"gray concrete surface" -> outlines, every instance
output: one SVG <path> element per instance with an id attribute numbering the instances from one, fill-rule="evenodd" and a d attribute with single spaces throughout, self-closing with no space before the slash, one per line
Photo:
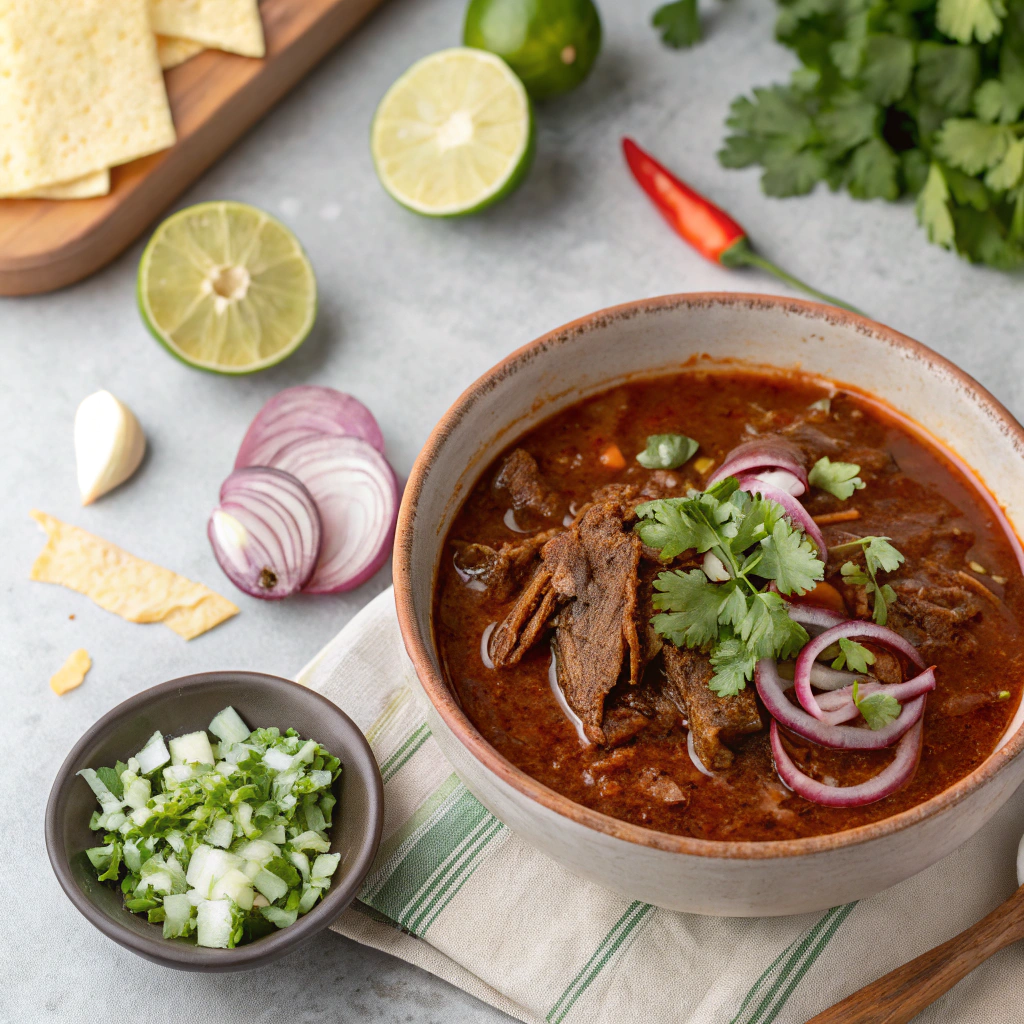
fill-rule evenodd
<path id="1" fill-rule="evenodd" d="M 0 805 L 3 809 L 0 1022 L 119 1020 L 245 1024 L 261 1021 L 497 1021 L 502 1015 L 419 970 L 328 933 L 274 966 L 249 976 L 189 977 L 149 965 L 110 943 L 81 918 L 59 890 L 45 858 L 41 831 L 45 798 L 56 767 L 83 729 L 123 698 L 167 678 L 203 669 L 247 668 L 292 675 L 390 580 L 387 570 L 352 594 L 267 605 L 238 596 L 216 567 L 205 537 L 206 517 L 248 422 L 265 399 L 291 383 L 318 382 L 353 392 L 379 416 L 394 466 L 405 475 L 433 424 L 463 388 L 507 352 L 554 326 L 602 306 L 660 293 L 701 289 L 781 291 L 760 273 L 728 272 L 703 262 L 667 230 L 626 175 L 618 139 L 629 132 L 735 213 L 769 256 L 955 360 L 1022 414 L 1021 279 L 970 266 L 926 243 L 909 205 L 864 204 L 820 190 L 810 198 L 783 202 L 763 199 L 755 172 L 722 172 L 714 159 L 728 102 L 740 91 L 787 75 L 792 58 L 771 40 L 772 8 L 761 0 L 707 6 L 708 40 L 690 53 L 665 50 L 647 23 L 654 0 L 603 0 L 606 47 L 591 79 L 577 93 L 539 109 L 537 163 L 521 190 L 499 207 L 474 219 L 439 223 L 418 218 L 397 207 L 377 185 L 368 151 L 368 123 L 385 87 L 417 57 L 459 41 L 463 0 L 391 0 L 181 199 L 181 204 L 227 197 L 265 206 L 295 229 L 315 264 L 321 291 L 320 322 L 302 351 L 278 368 L 253 377 L 232 380 L 199 373 L 175 362 L 144 332 L 132 293 L 141 243 L 88 282 L 53 295 L 0 302 L 0 535 L 4 539 L 0 623 Z M 36 506 L 231 595 L 243 606 L 238 618 L 189 644 L 162 627 L 129 625 L 63 588 L 29 583 L 28 569 L 43 539 L 27 512 Z M 150 452 L 135 480 L 86 510 L 77 505 L 71 423 L 80 398 L 102 386 L 132 405 L 149 436 Z M 91 651 L 95 666 L 81 689 L 59 700 L 46 687 L 50 674 L 80 645 Z"/>

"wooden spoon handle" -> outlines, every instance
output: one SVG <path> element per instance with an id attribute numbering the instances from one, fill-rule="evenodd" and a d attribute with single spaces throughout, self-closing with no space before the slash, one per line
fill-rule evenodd
<path id="1" fill-rule="evenodd" d="M 811 1019 L 807 1024 L 905 1024 L 998 950 L 1024 937 L 1024 885 L 1005 902 L 980 921 L 953 938 L 882 977 Z"/>

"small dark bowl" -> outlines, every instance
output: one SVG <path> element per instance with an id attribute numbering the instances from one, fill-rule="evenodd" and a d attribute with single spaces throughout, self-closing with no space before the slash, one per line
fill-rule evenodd
<path id="1" fill-rule="evenodd" d="M 335 704 L 313 691 L 280 677 L 250 672 L 208 672 L 176 679 L 143 691 L 114 708 L 91 727 L 70 752 L 56 776 L 46 808 L 45 835 L 49 859 L 62 888 L 80 912 L 105 935 L 146 959 L 176 969 L 210 972 L 239 971 L 263 965 L 286 954 L 330 924 L 354 900 L 378 849 L 383 821 L 383 787 L 377 763 L 361 731 Z M 231 704 L 250 727 L 295 728 L 302 737 L 315 739 L 343 762 L 331 833 L 331 852 L 341 854 L 341 861 L 325 897 L 291 926 L 234 949 L 203 948 L 183 939 L 163 939 L 161 926 L 125 909 L 119 888 L 98 881 L 83 851 L 98 843 L 100 836 L 89 829 L 89 818 L 98 805 L 86 782 L 75 774 L 82 768 L 108 766 L 137 752 L 156 729 L 171 737 L 206 727 L 215 714 Z"/>

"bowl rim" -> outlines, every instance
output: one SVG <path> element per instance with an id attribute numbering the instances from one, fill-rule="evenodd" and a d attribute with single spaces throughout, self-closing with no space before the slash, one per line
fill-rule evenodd
<path id="1" fill-rule="evenodd" d="M 94 723 L 73 746 L 56 773 L 46 805 L 44 830 L 47 855 L 61 888 L 82 915 L 104 935 L 149 960 L 180 969 L 208 972 L 242 970 L 262 965 L 289 952 L 327 926 L 354 900 L 379 848 L 383 825 L 383 784 L 377 762 L 362 731 L 342 709 L 320 693 L 284 677 L 249 671 L 222 670 L 191 674 L 150 687 L 122 701 Z M 175 691 L 188 690 L 226 682 L 265 685 L 283 691 L 297 690 L 314 697 L 350 736 L 356 754 L 343 763 L 343 769 L 357 773 L 366 780 L 368 792 L 369 825 L 362 838 L 344 884 L 330 887 L 324 897 L 307 913 L 298 918 L 294 924 L 232 949 L 210 949 L 175 940 L 140 935 L 96 907 L 77 884 L 63 847 L 63 818 L 58 815 L 60 804 L 76 777 L 75 766 L 87 749 L 103 736 L 152 700 Z"/>
<path id="2" fill-rule="evenodd" d="M 928 367 L 932 373 L 944 373 L 957 381 L 1024 452 L 1024 428 L 1001 402 L 969 374 L 922 343 L 866 317 L 817 302 L 767 294 L 735 292 L 698 292 L 663 295 L 610 306 L 569 322 L 516 349 L 466 388 L 438 422 L 417 458 L 408 479 L 398 517 L 394 555 L 394 584 L 397 613 L 404 644 L 428 700 L 458 741 L 488 771 L 523 796 L 578 825 L 650 849 L 708 858 L 758 860 L 805 856 L 882 839 L 949 810 L 994 778 L 1024 749 L 1024 725 L 974 771 L 924 803 L 877 822 L 838 832 L 798 839 L 758 841 L 705 840 L 671 834 L 635 825 L 583 806 L 535 780 L 498 753 L 470 721 L 452 695 L 442 675 L 434 670 L 430 655 L 433 638 L 423 636 L 416 619 L 412 582 L 412 558 L 417 504 L 436 455 L 468 411 L 521 366 L 549 350 L 610 322 L 682 308 L 698 309 L 716 306 L 787 312 L 809 320 L 845 326 L 880 339 Z M 436 524 L 423 524 L 439 535 Z"/>

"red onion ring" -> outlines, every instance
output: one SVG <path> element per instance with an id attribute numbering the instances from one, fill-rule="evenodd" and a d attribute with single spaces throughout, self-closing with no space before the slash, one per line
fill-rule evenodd
<path id="1" fill-rule="evenodd" d="M 752 474 L 752 478 L 761 481 L 765 484 L 784 491 L 794 497 L 798 497 L 806 491 L 803 482 L 795 475 L 787 470 L 766 470 Z"/>
<path id="2" fill-rule="evenodd" d="M 304 485 L 292 475 L 273 468 L 253 467 L 236 470 L 223 483 L 220 490 L 220 504 L 211 514 L 208 524 L 208 536 L 218 563 L 235 586 L 250 596 L 267 600 L 283 599 L 301 590 L 311 579 L 320 555 L 323 533 L 320 515 L 313 497 Z"/>
<path id="3" fill-rule="evenodd" d="M 777 721 L 771 722 L 770 743 L 778 773 L 783 782 L 796 794 L 814 803 L 837 807 L 854 807 L 876 802 L 892 794 L 908 782 L 915 773 L 920 757 L 924 723 L 918 718 L 911 729 L 905 733 L 897 748 L 894 760 L 880 773 L 864 783 L 849 787 L 831 787 L 812 779 L 797 768 L 783 746 Z"/>
<path id="4" fill-rule="evenodd" d="M 777 437 L 759 439 L 739 445 L 727 455 L 721 467 L 708 478 L 707 487 L 730 476 L 757 475 L 758 471 L 784 470 L 793 474 L 801 488 L 793 497 L 798 497 L 808 489 L 808 478 L 801 453 L 795 446 Z"/>
<path id="5" fill-rule="evenodd" d="M 860 620 L 849 620 L 826 630 L 810 640 L 798 655 L 794 671 L 794 684 L 797 697 L 804 710 L 815 718 L 824 721 L 828 720 L 818 703 L 813 692 L 810 675 L 811 667 L 819 654 L 840 639 L 862 638 L 904 656 L 923 670 L 926 666 L 917 650 L 907 641 L 892 630 L 874 623 Z"/>
<path id="6" fill-rule="evenodd" d="M 820 529 L 801 502 L 790 493 L 756 476 L 745 475 L 739 479 L 740 489 L 752 493 L 758 493 L 764 498 L 781 505 L 793 525 L 800 528 L 818 549 L 818 553 L 822 560 L 827 560 L 827 547 Z"/>
<path id="7" fill-rule="evenodd" d="M 785 695 L 775 659 L 763 659 L 757 663 L 755 671 L 755 685 L 762 700 L 770 714 L 782 725 L 793 732 L 820 745 L 836 749 L 881 749 L 890 746 L 906 733 L 922 716 L 926 699 L 923 695 L 904 704 L 900 715 L 892 722 L 878 730 L 839 724 L 831 724 L 809 715 L 802 707 L 792 704 Z"/>
<path id="8" fill-rule="evenodd" d="M 935 689 L 936 683 L 933 666 L 919 675 L 899 684 L 883 684 L 873 680 L 861 682 L 858 687 L 858 698 L 862 699 L 874 693 L 882 693 L 891 696 L 902 704 L 907 701 L 925 694 Z M 853 685 L 816 697 L 817 702 L 827 716 L 827 720 L 832 724 L 838 724 L 856 718 L 860 713 L 853 700 Z"/>
<path id="9" fill-rule="evenodd" d="M 275 465 L 274 459 L 289 443 L 311 436 L 351 436 L 363 439 L 379 452 L 384 454 L 384 440 L 378 424 L 369 409 L 354 397 L 331 388 L 314 385 L 300 385 L 283 390 L 266 402 L 255 417 L 244 436 L 235 463 L 235 469 L 257 465 Z"/>
<path id="10" fill-rule="evenodd" d="M 333 593 L 352 589 L 371 577 L 387 560 L 392 545 L 400 497 L 398 481 L 393 470 L 382 455 L 367 442 L 357 437 L 321 435 L 301 438 L 290 443 L 274 457 L 274 466 L 292 474 L 305 484 L 317 505 L 323 525 L 323 544 L 316 570 L 304 589 L 308 593 Z"/>
<path id="11" fill-rule="evenodd" d="M 786 612 L 792 620 L 804 626 L 810 635 L 814 636 L 824 631 L 849 621 L 845 616 L 824 607 L 795 602 L 787 602 Z"/>

